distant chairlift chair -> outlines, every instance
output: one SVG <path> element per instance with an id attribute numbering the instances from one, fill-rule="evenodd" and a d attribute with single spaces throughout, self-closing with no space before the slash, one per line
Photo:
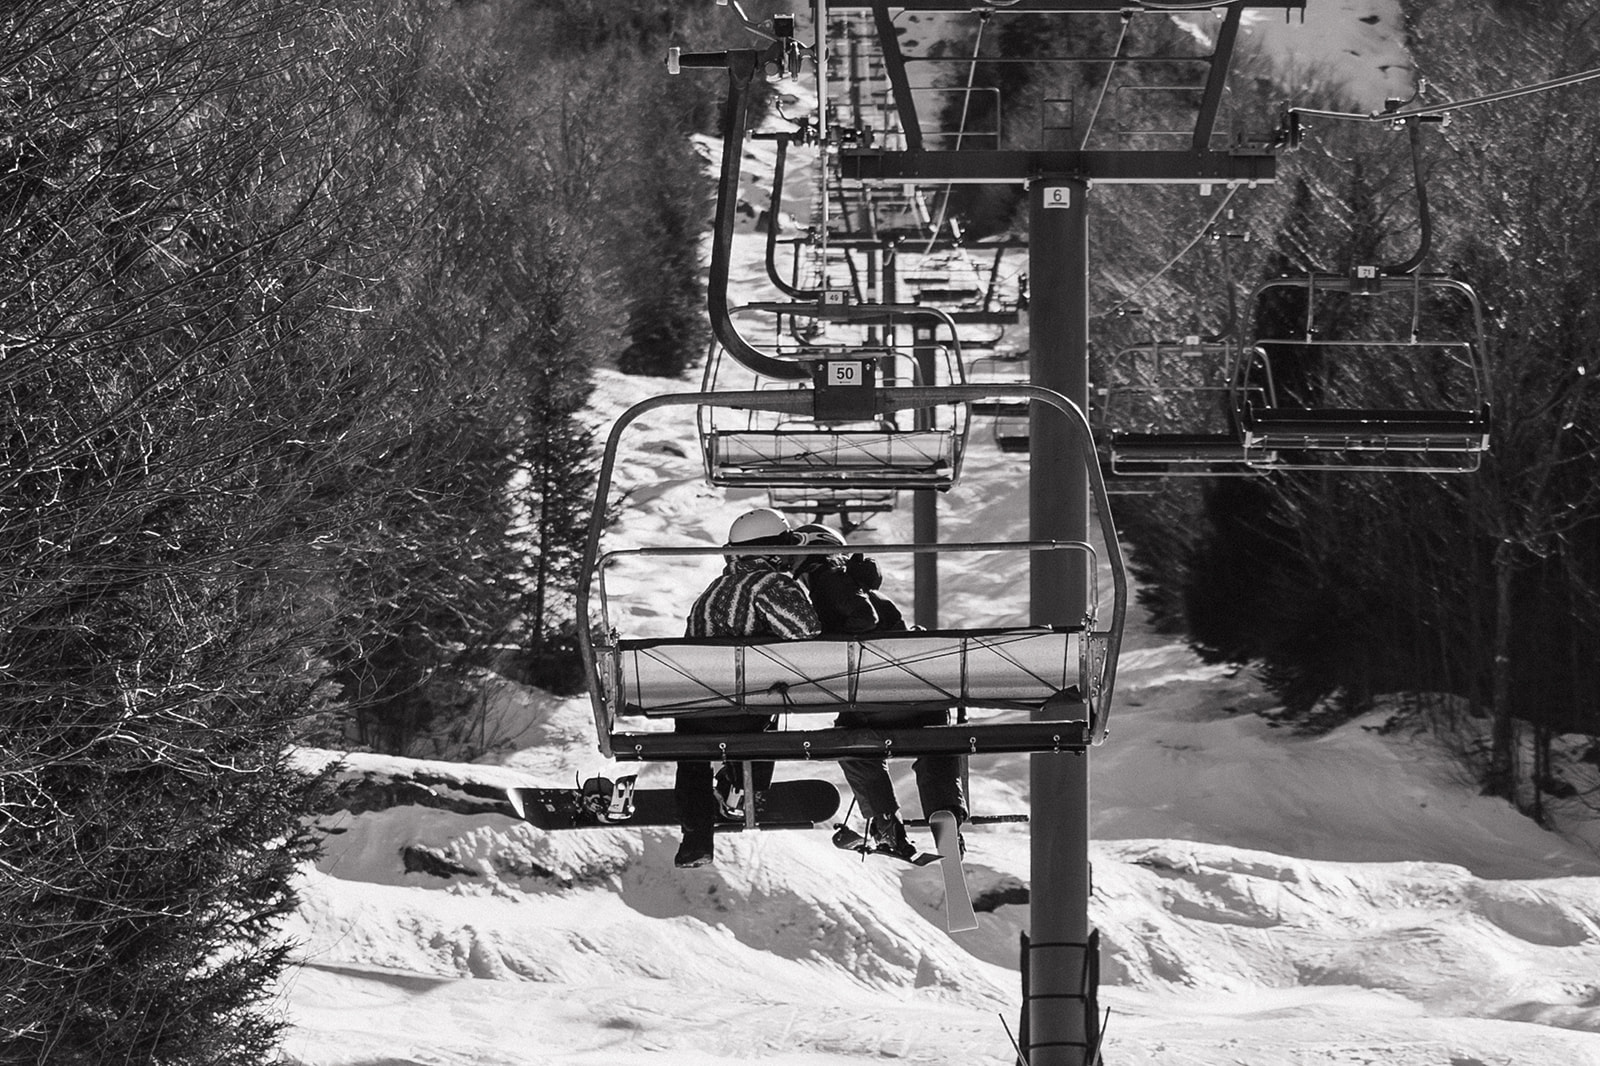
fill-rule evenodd
<path id="1" fill-rule="evenodd" d="M 1483 311 L 1473 290 L 1462 282 L 1436 274 L 1385 275 L 1374 268 L 1360 268 L 1348 275 L 1314 273 L 1271 280 L 1258 287 L 1255 298 L 1298 296 L 1303 302 L 1298 331 L 1279 330 L 1256 337 L 1256 350 L 1270 365 L 1277 392 L 1274 398 L 1247 397 L 1240 414 L 1245 439 L 1250 446 L 1277 451 L 1280 469 L 1345 469 L 1402 472 L 1460 473 L 1476 470 L 1490 442 L 1490 405 L 1485 383 Z"/>
<path id="2" fill-rule="evenodd" d="M 1240 412 L 1246 404 L 1267 405 L 1273 392 L 1269 369 L 1251 353 L 1242 354 L 1236 345 L 1189 336 L 1180 340 L 1156 341 L 1123 349 L 1110 360 L 1100 395 L 1099 425 L 1108 433 L 1111 472 L 1118 478 L 1144 479 L 1174 477 L 1260 476 L 1276 466 L 1276 456 L 1268 447 L 1246 440 L 1240 424 Z"/>
<path id="3" fill-rule="evenodd" d="M 880 493 L 904 489 L 948 490 L 959 478 L 969 417 L 963 404 L 953 403 L 932 406 L 924 425 L 901 428 L 893 412 L 865 418 L 858 411 L 822 412 L 807 410 L 792 418 L 754 409 L 728 409 L 710 403 L 700 408 L 699 425 L 707 479 L 715 486 L 843 492 L 869 490 Z M 831 362 L 866 363 L 877 380 L 916 381 L 915 364 L 907 353 L 889 349 L 813 350 L 794 353 L 795 360 L 812 366 L 818 374 Z M 807 389 L 808 381 L 783 382 L 766 379 L 721 356 L 720 350 L 707 362 L 706 393 L 716 392 L 730 378 L 757 390 Z M 940 376 L 943 383 L 960 383 L 949 369 Z"/>
<path id="4" fill-rule="evenodd" d="M 893 511 L 898 505 L 898 491 L 892 488 L 863 487 L 845 488 L 803 486 L 799 487 L 774 487 L 768 489 L 768 505 L 783 514 L 802 516 L 802 521 L 836 523 L 847 533 L 863 524 L 868 516 Z"/>
<path id="5" fill-rule="evenodd" d="M 1030 417 L 1028 404 L 998 399 L 986 399 L 969 405 L 974 416 L 985 416 L 991 419 L 991 435 L 997 447 L 1005 453 L 1027 453 L 1030 445 Z M 1027 384 L 1030 379 L 1029 352 L 1005 351 L 984 354 L 972 360 L 968 366 L 967 380 L 974 385 L 1004 385 Z"/>

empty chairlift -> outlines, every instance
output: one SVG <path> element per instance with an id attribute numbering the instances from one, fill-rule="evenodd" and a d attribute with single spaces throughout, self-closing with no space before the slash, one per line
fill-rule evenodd
<path id="1" fill-rule="evenodd" d="M 845 409 L 819 411 L 810 407 L 796 415 L 707 405 L 700 413 L 700 436 L 708 481 L 726 487 L 844 491 L 848 490 L 949 489 L 959 476 L 969 418 L 963 404 L 953 402 L 924 409 L 928 415 L 914 421 L 903 412 L 896 415 Z M 838 363 L 860 368 L 880 382 L 915 382 L 914 361 L 904 353 L 886 349 L 850 349 L 845 360 L 833 358 L 842 353 L 816 350 L 795 353 L 794 359 L 814 368 L 811 380 L 790 382 L 770 380 L 715 352 L 708 362 L 705 383 L 706 393 L 736 389 L 814 391 L 815 375 Z M 938 383 L 960 382 L 945 357 L 947 367 Z"/>
<path id="2" fill-rule="evenodd" d="M 811 521 L 835 523 L 847 532 L 861 526 L 870 515 L 893 511 L 898 505 L 898 490 L 872 487 L 840 488 L 806 486 L 802 487 L 776 487 L 768 490 L 769 507 L 787 515 L 799 516 L 801 522 Z"/>
<path id="3" fill-rule="evenodd" d="M 1316 273 L 1270 280 L 1257 289 L 1257 322 L 1267 322 L 1256 338 L 1256 350 L 1270 368 L 1276 396 L 1246 398 L 1239 413 L 1245 440 L 1252 447 L 1277 451 L 1281 469 L 1355 469 L 1389 471 L 1465 472 L 1475 470 L 1489 444 L 1490 405 L 1486 390 L 1482 309 L 1474 291 L 1464 283 L 1436 274 L 1387 275 L 1375 268 L 1360 268 L 1348 275 Z"/>
<path id="4" fill-rule="evenodd" d="M 1247 405 L 1268 406 L 1272 390 L 1264 365 L 1251 354 L 1241 356 L 1239 346 L 1190 336 L 1180 340 L 1156 341 L 1120 350 L 1106 365 L 1104 383 L 1097 391 L 1100 398 L 1099 424 L 1109 437 L 1110 472 L 1119 478 L 1258 475 L 1273 468 L 1277 457 L 1267 446 L 1247 440 L 1240 425 L 1240 411 Z"/>
<path id="5" fill-rule="evenodd" d="M 973 415 L 990 419 L 991 434 L 998 448 L 1004 452 L 1025 453 L 1029 450 L 1030 438 L 1029 404 L 1025 402 L 995 398 L 977 401 L 969 406 Z M 1031 377 L 1027 351 L 1002 350 L 985 353 L 971 360 L 968 366 L 967 379 L 973 385 L 993 385 L 1008 386 L 1028 383 Z"/>

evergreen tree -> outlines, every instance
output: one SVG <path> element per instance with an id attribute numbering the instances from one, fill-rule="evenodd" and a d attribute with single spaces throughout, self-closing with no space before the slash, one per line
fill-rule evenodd
<path id="1" fill-rule="evenodd" d="M 0 985 L 0 1055 L 6 1062 L 236 1064 L 272 1062 L 278 1021 L 266 1002 L 289 951 L 274 930 L 294 902 L 290 876 L 315 843 L 304 822 L 322 783 L 291 765 L 288 747 L 330 699 L 312 654 L 330 614 L 312 589 L 337 586 L 330 548 L 347 538 L 364 498 L 338 493 L 343 472 L 381 454 L 400 438 L 417 380 L 412 367 L 359 365 L 354 320 L 393 233 L 365 207 L 385 155 L 360 107 L 406 49 L 404 27 L 313 1 L 79 4 L 24 0 L 5 9 L 4 64 L 27 90 L 3 95 L 10 159 L 0 183 L 0 280 L 9 319 L 0 376 L 5 476 L 0 477 L 0 549 L 9 561 L 0 611 Z M 328 63 L 346 76 L 329 87 Z"/>

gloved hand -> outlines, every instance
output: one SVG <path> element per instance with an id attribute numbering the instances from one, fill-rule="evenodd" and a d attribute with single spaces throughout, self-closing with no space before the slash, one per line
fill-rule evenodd
<path id="1" fill-rule="evenodd" d="M 860 588 L 869 591 L 876 590 L 882 586 L 882 576 L 876 561 L 858 552 L 851 554 L 846 563 L 846 571 L 851 580 Z"/>

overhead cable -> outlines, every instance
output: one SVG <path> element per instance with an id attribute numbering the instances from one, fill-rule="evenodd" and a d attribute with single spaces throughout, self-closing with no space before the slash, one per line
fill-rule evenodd
<path id="1" fill-rule="evenodd" d="M 1101 317 L 1117 313 L 1174 266 L 1206 236 L 1238 191 L 1240 185 L 1231 186 L 1227 194 L 1193 239 L 1156 272 L 1148 278 L 1132 292 L 1097 317 Z"/>
<path id="2" fill-rule="evenodd" d="M 1512 88 L 1464 100 L 1405 110 L 1357 113 L 1294 107 L 1288 109 L 1296 114 L 1341 120 L 1390 122 L 1415 117 L 1435 116 L 1470 107 L 1532 94 L 1600 78 L 1600 67 L 1590 70 L 1526 86 Z"/>

